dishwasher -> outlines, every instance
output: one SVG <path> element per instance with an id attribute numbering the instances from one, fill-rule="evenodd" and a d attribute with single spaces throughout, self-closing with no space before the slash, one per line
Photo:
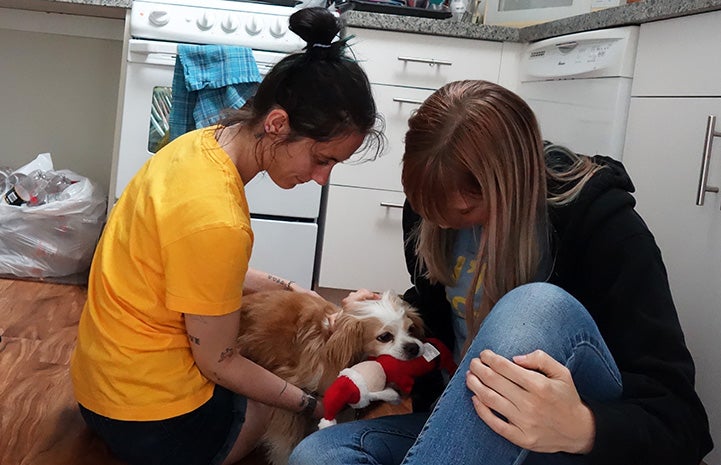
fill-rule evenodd
<path id="1" fill-rule="evenodd" d="M 577 33 L 540 41 L 526 46 L 521 57 L 521 70 L 518 94 L 525 99 L 536 115 L 544 139 L 567 147 L 576 152 L 589 155 L 602 154 L 621 160 L 623 151 L 638 37 L 638 25 Z"/>

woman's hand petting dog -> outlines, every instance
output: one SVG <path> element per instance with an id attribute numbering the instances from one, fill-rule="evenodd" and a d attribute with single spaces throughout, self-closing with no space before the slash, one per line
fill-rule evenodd
<path id="1" fill-rule="evenodd" d="M 517 356 L 510 360 L 489 350 L 484 350 L 479 357 L 473 359 L 466 377 L 466 385 L 474 394 L 472 401 L 477 414 L 491 429 L 518 446 L 537 452 L 550 453 L 557 452 L 584 453 L 592 449 L 595 433 L 593 414 L 580 398 L 568 369 L 543 351 L 538 350 L 526 355 Z"/>
<path id="2" fill-rule="evenodd" d="M 363 288 L 356 291 L 350 293 L 341 301 L 341 305 L 344 309 L 355 303 L 364 301 L 369 300 L 380 300 L 383 296 L 380 294 Z"/>

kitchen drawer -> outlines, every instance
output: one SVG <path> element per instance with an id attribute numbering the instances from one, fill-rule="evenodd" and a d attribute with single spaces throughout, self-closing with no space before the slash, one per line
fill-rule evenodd
<path id="1" fill-rule="evenodd" d="M 632 96 L 721 96 L 721 62 L 718 58 L 721 45 L 721 10 L 702 14 L 649 23 L 641 24 Z"/>
<path id="2" fill-rule="evenodd" d="M 378 111 L 383 117 L 385 121 L 385 134 L 387 139 L 384 154 L 372 161 L 359 162 L 355 158 L 337 166 L 333 169 L 330 180 L 330 184 L 397 191 L 402 191 L 401 178 L 401 165 L 404 148 L 404 137 L 408 127 L 408 119 L 412 113 L 432 92 L 431 90 L 373 84 L 372 89 Z"/>
<path id="3" fill-rule="evenodd" d="M 417 34 L 353 28 L 348 28 L 348 35 L 355 35 L 350 42 L 353 52 L 366 71 L 372 83 L 376 83 L 436 89 L 451 81 L 466 79 L 480 79 L 497 82 L 499 75 L 503 43 Z"/>
<path id="4" fill-rule="evenodd" d="M 405 196 L 401 193 L 330 185 L 329 189 L 318 286 L 324 287 L 355 290 L 361 288 L 366 288 L 376 291 L 391 289 L 401 293 L 410 287 L 410 278 L 405 266 L 402 230 L 402 207 Z"/>

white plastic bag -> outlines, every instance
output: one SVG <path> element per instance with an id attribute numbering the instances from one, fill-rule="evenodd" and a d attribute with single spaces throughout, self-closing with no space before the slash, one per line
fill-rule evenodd
<path id="1" fill-rule="evenodd" d="M 87 178 L 68 170 L 58 170 L 75 183 L 65 189 L 59 199 L 39 206 L 14 206 L 0 202 L 0 273 L 23 277 L 41 278 L 66 276 L 86 271 L 89 266 L 101 231 L 105 220 L 106 204 L 105 196 L 96 185 Z M 37 169 L 38 158 L 42 161 L 41 169 L 52 170 L 52 161 L 48 166 L 46 158 L 50 154 L 42 154 L 34 161 L 16 171 Z"/>

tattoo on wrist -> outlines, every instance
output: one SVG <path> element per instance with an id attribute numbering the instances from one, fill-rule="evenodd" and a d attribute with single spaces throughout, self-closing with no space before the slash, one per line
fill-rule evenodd
<path id="1" fill-rule="evenodd" d="M 308 416 L 312 416 L 315 410 L 317 403 L 317 399 L 313 396 L 304 392 L 303 393 L 300 403 L 300 409 L 299 413 Z"/>
<path id="2" fill-rule="evenodd" d="M 233 356 L 234 354 L 234 349 L 229 347 L 230 348 L 226 348 L 220 355 L 220 359 L 219 357 L 218 363 L 222 362 L 227 359 Z"/>
<path id="3" fill-rule="evenodd" d="M 187 335 L 189 341 L 197 345 L 200 345 L 200 339 L 190 334 Z"/>

